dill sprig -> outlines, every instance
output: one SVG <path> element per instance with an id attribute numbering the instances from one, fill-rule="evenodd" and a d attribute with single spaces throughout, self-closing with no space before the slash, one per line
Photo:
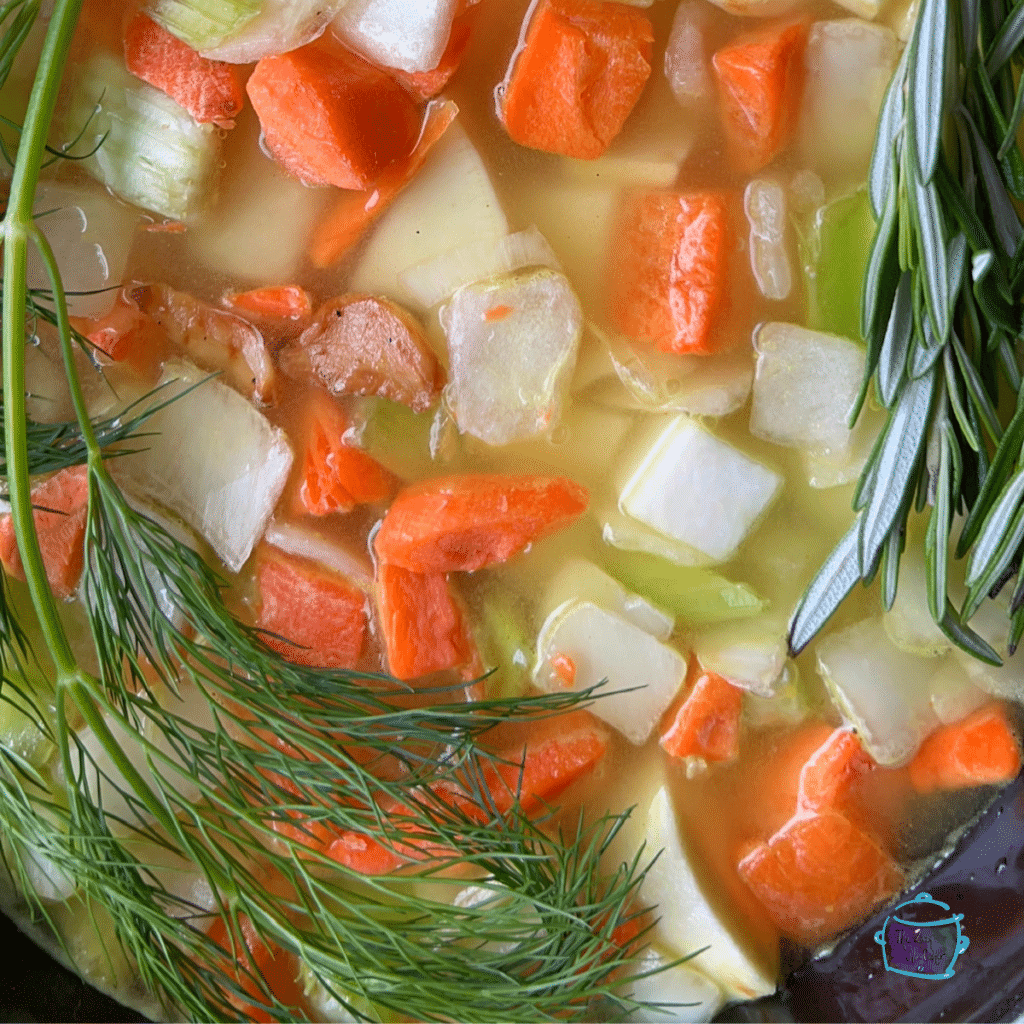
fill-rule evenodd
<path id="1" fill-rule="evenodd" d="M 610 871 L 606 859 L 626 816 L 612 815 L 566 828 L 551 809 L 542 821 L 526 817 L 514 786 L 500 801 L 493 788 L 501 766 L 480 742 L 496 725 L 554 714 L 595 698 L 592 692 L 465 703 L 446 690 L 416 692 L 389 678 L 313 669 L 286 662 L 226 606 L 222 581 L 201 557 L 127 502 L 108 469 L 111 445 L 137 435 L 156 406 L 151 402 L 116 421 L 91 422 L 82 392 L 59 267 L 32 215 L 32 200 L 80 0 L 58 0 L 50 21 L 14 165 L 3 229 L 3 468 L 31 611 L 0 572 L 0 697 L 24 713 L 55 752 L 52 757 L 0 746 L 0 813 L 4 822 L 3 859 L 36 918 L 61 933 L 52 906 L 33 893 L 33 874 L 72 879 L 80 912 L 107 924 L 109 964 L 124 960 L 169 1014 L 196 1019 L 247 1019 L 255 1006 L 273 1019 L 291 1020 L 294 1010 L 279 1003 L 246 949 L 247 931 L 295 955 L 356 1019 L 564 1020 L 586 1018 L 595 999 L 606 999 L 618 1017 L 637 1008 L 620 987 L 629 980 L 636 951 L 615 941 L 624 924 L 637 929 L 644 853 Z M 73 644 L 46 578 L 32 519 L 31 476 L 72 464 L 87 466 L 89 489 L 82 595 L 90 642 Z M 54 427 L 31 424 L 25 413 L 24 343 L 31 315 L 45 315 L 57 328 L 76 421 Z M 411 861 L 408 871 L 365 878 L 328 857 L 324 838 L 344 835 L 368 836 Z M 35 0 L 0 5 L 0 74 L 8 67 L 39 7 Z M 167 864 L 186 866 L 206 883 L 212 899 L 197 903 L 167 882 Z M 36 246 L 50 279 L 48 304 L 25 287 L 28 244 Z M 472 880 L 481 888 L 478 902 L 459 907 L 450 898 Z"/>
<path id="2" fill-rule="evenodd" d="M 1024 630 L 1024 577 L 1018 574 L 1024 547 L 1024 395 L 1019 358 L 1024 294 L 1024 230 L 1018 210 L 1024 195 L 1024 160 L 1017 138 L 1024 111 L 1021 43 L 1024 39 L 1024 1 L 1007 8 L 1001 0 L 923 0 L 916 26 L 883 102 L 867 186 L 877 225 L 864 282 L 861 324 L 867 355 L 863 388 L 850 422 L 855 421 L 871 387 L 888 417 L 854 491 L 855 521 L 805 593 L 790 623 L 789 645 L 795 654 L 809 643 L 859 580 L 869 585 L 878 575 L 884 607 L 893 606 L 910 515 L 929 509 L 924 544 L 929 612 L 950 641 L 980 660 L 1001 665 L 1000 654 L 969 626 L 980 605 L 1018 575 L 1008 607 L 1008 650 L 1012 655 Z M 950 555 L 966 561 L 966 596 L 955 604 L 950 595 Z"/>

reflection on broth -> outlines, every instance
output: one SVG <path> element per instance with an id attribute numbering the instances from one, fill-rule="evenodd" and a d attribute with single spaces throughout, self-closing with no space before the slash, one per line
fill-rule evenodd
<path id="1" fill-rule="evenodd" d="M 72 46 L 51 139 L 82 159 L 48 166 L 34 208 L 71 292 L 71 324 L 94 348 L 67 356 L 85 387 L 68 389 L 58 329 L 42 314 L 25 354 L 30 417 L 48 423 L 72 418 L 79 397 L 103 434 L 87 457 L 30 465 L 34 518 L 22 483 L 0 525 L 11 610 L 44 657 L 38 672 L 11 660 L 16 697 L 0 715 L 2 749 L 40 791 L 3 790 L 13 829 L 3 844 L 17 890 L 9 911 L 59 943 L 90 980 L 154 1014 L 272 1019 L 661 1019 L 653 1004 L 684 1004 L 670 1019 L 709 1020 L 725 1003 L 771 995 L 794 963 L 824 949 L 917 881 L 1020 768 L 1015 663 L 996 670 L 957 648 L 928 606 L 934 548 L 927 510 L 944 478 L 941 430 L 928 435 L 919 508 L 886 542 L 882 579 L 903 552 L 895 601 L 858 587 L 799 655 L 790 656 L 789 620 L 816 573 L 850 529 L 855 489 L 893 403 L 880 383 L 850 426 L 869 360 L 861 333 L 861 290 L 876 225 L 866 184 L 878 110 L 912 28 L 917 5 L 713 3 L 704 0 L 256 3 L 151 2 L 130 5 L 129 74 L 109 14 L 90 1 Z M 44 40 L 40 20 L 15 63 L 2 112 L 20 121 Z M 1008 593 L 972 620 L 984 643 L 1006 651 Z M 953 560 L 941 583 L 960 604 L 973 582 Z M 123 867 L 126 926 L 102 900 Z M 45 582 L 70 600 L 49 618 Z M 29 266 L 29 288 L 49 287 L 41 261 Z M 25 555 L 30 520 L 43 556 Z"/>

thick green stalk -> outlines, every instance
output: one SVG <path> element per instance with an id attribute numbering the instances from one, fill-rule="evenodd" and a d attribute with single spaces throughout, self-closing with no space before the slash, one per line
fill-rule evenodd
<path id="1" fill-rule="evenodd" d="M 24 335 L 26 315 L 28 240 L 34 232 L 33 203 L 62 74 L 83 0 L 57 0 L 46 36 L 20 140 L 11 183 L 7 210 L 3 222 L 3 388 L 5 441 L 7 457 L 7 479 L 15 534 L 30 593 L 60 680 L 78 675 L 78 667 L 59 616 L 56 603 L 48 582 L 33 522 L 29 473 L 25 400 Z"/>

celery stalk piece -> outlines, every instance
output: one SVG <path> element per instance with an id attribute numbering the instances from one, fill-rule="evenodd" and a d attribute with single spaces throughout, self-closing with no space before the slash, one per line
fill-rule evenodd
<path id="1" fill-rule="evenodd" d="M 480 610 L 479 643 L 487 668 L 497 670 L 488 678 L 488 697 L 496 699 L 523 696 L 529 688 L 535 645 L 522 611 L 508 594 L 495 590 L 487 595 Z"/>
<path id="2" fill-rule="evenodd" d="M 808 304 L 808 327 L 860 341 L 860 311 L 863 282 L 875 228 L 875 224 L 865 188 L 825 205 L 816 211 L 813 223 L 802 241 L 801 251 Z"/>
<path id="3" fill-rule="evenodd" d="M 722 622 L 754 616 L 766 608 L 769 603 L 745 583 L 736 583 L 708 569 L 694 566 L 682 566 L 646 552 L 627 552 L 609 548 L 607 555 L 607 567 L 610 573 L 627 588 L 676 614 L 684 623 L 693 625 Z"/>
<path id="4" fill-rule="evenodd" d="M 163 93 L 130 75 L 119 58 L 105 52 L 93 56 L 82 69 L 74 89 L 64 130 L 65 146 L 72 155 L 85 157 L 80 164 L 101 183 L 131 203 L 177 221 L 194 218 L 210 198 L 219 161 L 220 138 L 213 125 L 198 125 L 188 112 Z"/>
<path id="5" fill-rule="evenodd" d="M 196 50 L 202 50 L 217 46 L 222 41 L 256 18 L 261 9 L 260 0 L 151 0 L 146 6 L 147 14 L 168 31 Z"/>

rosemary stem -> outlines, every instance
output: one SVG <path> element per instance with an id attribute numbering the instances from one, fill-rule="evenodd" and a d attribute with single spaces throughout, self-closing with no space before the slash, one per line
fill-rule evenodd
<path id="1" fill-rule="evenodd" d="M 32 600 L 60 681 L 74 676 L 79 672 L 48 582 L 34 526 L 28 465 L 27 430 L 25 404 L 24 327 L 26 316 L 28 238 L 33 231 L 33 202 L 62 74 L 83 0 L 57 0 L 44 42 L 15 161 L 6 213 L 2 223 L 3 254 L 3 379 L 4 422 L 8 486 L 15 534 Z"/>

